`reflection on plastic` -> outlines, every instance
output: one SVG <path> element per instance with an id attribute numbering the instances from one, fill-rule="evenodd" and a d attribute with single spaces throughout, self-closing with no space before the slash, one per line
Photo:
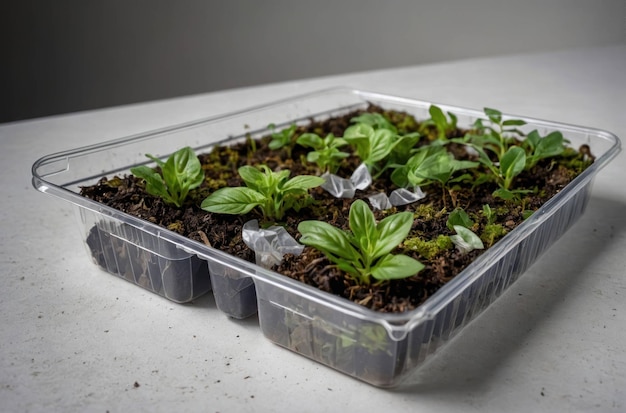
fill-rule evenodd
<path id="1" fill-rule="evenodd" d="M 258 220 L 251 220 L 244 224 L 242 232 L 242 237 L 246 245 L 255 252 L 256 264 L 265 268 L 269 268 L 280 263 L 285 254 L 292 254 L 297 256 L 302 253 L 304 246 L 298 243 L 283 227 L 277 226 L 272 226 L 266 229 L 259 229 Z"/>

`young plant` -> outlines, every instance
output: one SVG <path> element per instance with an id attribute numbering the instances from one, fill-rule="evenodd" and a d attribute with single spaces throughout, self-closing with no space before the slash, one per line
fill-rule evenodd
<path id="1" fill-rule="evenodd" d="M 392 178 L 396 184 L 402 183 L 404 177 L 402 174 L 406 173 L 406 179 L 410 185 L 417 186 L 422 186 L 429 185 L 436 182 L 441 186 L 442 196 L 445 206 L 446 202 L 446 192 L 451 193 L 451 189 L 450 184 L 466 180 L 472 177 L 468 174 L 463 174 L 454 178 L 452 177 L 456 172 L 477 167 L 480 163 L 468 161 L 460 161 L 444 148 L 440 146 L 422 147 L 415 154 L 400 171 L 394 171 Z M 455 203 L 454 196 L 452 198 L 453 203 Z"/>
<path id="2" fill-rule="evenodd" d="M 429 113 L 431 118 L 422 123 L 422 129 L 430 126 L 434 126 L 437 132 L 437 140 L 446 141 L 448 133 L 454 133 L 457 129 L 457 117 L 453 113 L 449 112 L 447 117 L 442 109 L 435 105 L 431 105 L 429 108 Z"/>
<path id="3" fill-rule="evenodd" d="M 299 145 L 314 149 L 307 154 L 307 161 L 316 164 L 322 172 L 336 173 L 343 159 L 349 156 L 349 153 L 343 152 L 339 148 L 347 145 L 347 141 L 342 138 L 336 138 L 332 133 L 327 135 L 324 139 L 313 133 L 304 133 L 296 141 Z"/>
<path id="4" fill-rule="evenodd" d="M 474 124 L 479 134 L 469 134 L 466 138 L 476 145 L 482 148 L 488 149 L 496 154 L 499 160 L 502 158 L 509 148 L 511 140 L 516 140 L 509 135 L 516 135 L 523 136 L 523 133 L 516 127 L 526 125 L 525 121 L 518 119 L 511 119 L 503 120 L 501 111 L 489 108 L 484 108 L 484 112 L 492 125 L 484 125 L 482 119 L 478 119 Z"/>
<path id="5" fill-rule="evenodd" d="M 376 223 L 373 213 L 364 201 L 358 200 L 351 205 L 349 216 L 349 222 L 350 232 L 344 231 L 322 221 L 304 221 L 299 224 L 298 230 L 302 235 L 300 242 L 305 245 L 311 246 L 321 251 L 332 262 L 355 279 L 360 284 L 369 286 L 372 278 L 381 281 L 406 278 L 416 274 L 424 268 L 423 264 L 408 256 L 400 254 L 396 255 L 389 254 L 408 236 L 413 222 L 413 215 L 409 212 L 403 212 L 391 215 Z"/>
<path id="6" fill-rule="evenodd" d="M 554 157 L 562 154 L 565 149 L 564 140 L 562 133 L 558 131 L 555 131 L 542 138 L 539 134 L 537 130 L 534 130 L 528 134 L 526 138 L 522 143 L 522 147 L 526 148 L 526 164 L 525 169 L 529 170 L 536 165 L 539 160 L 546 158 Z"/>
<path id="7" fill-rule="evenodd" d="M 486 221 L 486 224 L 489 225 L 494 224 L 497 218 L 497 216 L 496 211 L 495 211 L 491 208 L 489 204 L 484 204 L 482 210 L 482 214 Z"/>
<path id="8" fill-rule="evenodd" d="M 365 163 L 371 173 L 378 162 L 382 160 L 388 156 L 398 142 L 397 135 L 389 129 L 375 129 L 370 125 L 363 123 L 359 123 L 346 129 L 343 138 L 355 148 L 356 153 L 364 164 Z"/>
<path id="9" fill-rule="evenodd" d="M 477 152 L 479 162 L 491 172 L 491 176 L 484 174 L 476 179 L 477 183 L 481 183 L 487 180 L 492 176 L 495 180 L 499 187 L 492 195 L 508 200 L 518 197 L 521 194 L 531 192 L 527 190 L 512 189 L 511 186 L 514 178 L 526 169 L 526 153 L 523 148 L 516 146 L 510 146 L 499 160 L 499 163 L 494 163 L 481 147 L 470 144 Z"/>
<path id="10" fill-rule="evenodd" d="M 146 183 L 146 190 L 149 194 L 160 197 L 167 203 L 173 204 L 177 207 L 181 207 L 190 190 L 198 187 L 203 183 L 205 176 L 200 163 L 192 148 L 185 147 L 173 153 L 165 162 L 148 154 L 145 155 L 154 161 L 161 169 L 160 173 L 154 169 L 144 165 L 131 168 L 131 173 L 137 177 L 143 179 Z"/>
<path id="11" fill-rule="evenodd" d="M 271 137 L 268 147 L 273 150 L 277 150 L 283 148 L 286 150 L 288 158 L 291 158 L 291 153 L 294 142 L 295 133 L 297 129 L 297 125 L 293 124 L 288 128 L 282 130 L 278 132 L 275 131 L 275 126 L 273 123 L 268 125 L 268 129 L 272 130 Z"/>
<path id="12" fill-rule="evenodd" d="M 459 225 L 469 229 L 471 229 L 474 223 L 466 212 L 461 208 L 455 208 L 449 215 L 446 224 L 448 228 L 452 230 L 455 226 Z"/>
<path id="13" fill-rule="evenodd" d="M 247 213 L 256 207 L 260 208 L 265 220 L 277 221 L 283 218 L 286 211 L 290 209 L 298 210 L 309 202 L 308 195 L 308 190 L 324 183 L 324 179 L 319 177 L 307 175 L 299 175 L 289 180 L 290 170 L 284 170 L 277 172 L 273 172 L 265 165 L 261 165 L 263 172 L 253 166 L 242 166 L 237 170 L 247 187 L 221 188 L 210 195 L 201 203 L 201 208 L 209 212 L 238 215 Z"/>

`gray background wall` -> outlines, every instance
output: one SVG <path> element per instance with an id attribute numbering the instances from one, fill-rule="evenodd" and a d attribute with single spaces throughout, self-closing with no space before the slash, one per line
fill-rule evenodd
<path id="1" fill-rule="evenodd" d="M 510 53 L 542 51 L 626 42 L 626 0 L 436 0 L 386 0 L 265 0 L 200 1 L 136 0 L 16 1 L 0 8 L 0 41 L 4 43 L 2 60 L 0 122 L 164 98 L 264 83 L 349 72 Z"/>

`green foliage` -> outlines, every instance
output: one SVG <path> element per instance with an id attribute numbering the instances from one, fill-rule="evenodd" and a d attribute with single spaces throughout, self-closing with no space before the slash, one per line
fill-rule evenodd
<path id="1" fill-rule="evenodd" d="M 437 140 L 446 141 L 448 133 L 454 133 L 457 129 L 457 117 L 453 113 L 449 112 L 447 117 L 442 109 L 435 105 L 431 105 L 429 108 L 429 113 L 431 118 L 422 123 L 422 130 L 428 126 L 434 126 L 437 132 Z"/>
<path id="2" fill-rule="evenodd" d="M 450 190 L 449 184 L 463 181 L 472 177 L 468 174 L 464 174 L 453 178 L 454 174 L 459 171 L 477 167 L 480 163 L 468 161 L 459 161 L 449 152 L 443 146 L 433 145 L 421 147 L 407 162 L 406 165 L 401 166 L 392 172 L 391 177 L 392 182 L 400 187 L 415 186 L 426 186 L 435 183 L 439 183 L 442 189 L 444 205 L 446 201 L 445 192 Z"/>
<path id="3" fill-rule="evenodd" d="M 522 145 L 526 150 L 527 155 L 525 169 L 528 170 L 535 166 L 539 160 L 546 158 L 554 157 L 562 154 L 565 150 L 564 139 L 562 133 L 558 131 L 555 131 L 542 138 L 539 134 L 537 130 L 534 130 L 528 134 Z"/>
<path id="4" fill-rule="evenodd" d="M 266 220 L 281 220 L 288 209 L 298 210 L 310 201 L 308 190 L 324 183 L 324 178 L 307 175 L 299 175 L 289 180 L 290 170 L 284 170 L 277 172 L 273 172 L 266 165 L 261 165 L 263 172 L 253 166 L 242 166 L 237 170 L 247 187 L 222 188 L 209 195 L 202 203 L 201 208 L 210 212 L 236 215 L 249 213 L 253 208 L 259 206 Z"/>
<path id="5" fill-rule="evenodd" d="M 435 240 L 424 240 L 418 237 L 408 238 L 403 242 L 405 249 L 417 252 L 419 254 L 423 257 L 429 260 L 443 252 L 452 248 L 453 244 L 449 236 L 443 235 L 439 235 Z"/>
<path id="6" fill-rule="evenodd" d="M 497 110 L 489 108 L 484 108 L 484 112 L 490 121 L 491 125 L 485 125 L 481 119 L 477 120 L 474 125 L 479 134 L 470 134 L 465 138 L 475 145 L 493 152 L 497 155 L 498 159 L 501 159 L 507 151 L 511 142 L 517 141 L 513 136 L 523 136 L 523 133 L 516 127 L 526 125 L 525 121 L 518 119 L 511 119 L 503 120 L 501 112 Z"/>
<path id="7" fill-rule="evenodd" d="M 460 225 L 466 228 L 471 229 L 474 224 L 467 213 L 461 208 L 455 208 L 449 215 L 446 224 L 449 229 L 453 230 L 454 226 Z"/>
<path id="8" fill-rule="evenodd" d="M 506 228 L 500 224 L 489 223 L 484 227 L 483 231 L 480 236 L 480 238 L 484 243 L 488 247 L 492 246 L 495 242 L 497 240 L 504 236 L 507 232 Z"/>
<path id="9" fill-rule="evenodd" d="M 277 132 L 275 130 L 275 124 L 269 124 L 268 127 L 272 132 L 271 135 L 271 139 L 268 145 L 269 149 L 276 150 L 283 148 L 287 151 L 288 157 L 291 157 L 291 150 L 293 146 L 294 142 L 295 133 L 297 129 L 297 125 L 293 124 L 289 127 Z"/>
<path id="10" fill-rule="evenodd" d="M 492 224 L 496 221 L 497 217 L 496 211 L 494 211 L 488 204 L 484 204 L 482 210 L 482 214 L 484 217 L 487 223 L 487 225 Z"/>
<path id="11" fill-rule="evenodd" d="M 145 166 L 140 166 L 131 168 L 131 173 L 137 177 L 145 180 L 146 184 L 146 191 L 150 194 L 160 197 L 167 203 L 173 204 L 178 207 L 181 207 L 190 190 L 199 187 L 203 182 L 205 177 L 199 160 L 191 147 L 185 147 L 173 153 L 165 162 L 148 154 L 146 156 L 156 162 L 161 170 L 159 174 L 155 169 Z"/>
<path id="12" fill-rule="evenodd" d="M 375 129 L 370 125 L 363 123 L 359 123 L 346 129 L 343 137 L 348 143 L 354 147 L 356 153 L 362 162 L 366 164 L 370 172 L 374 169 L 377 163 L 388 156 L 398 142 L 397 135 L 389 129 Z"/>
<path id="13" fill-rule="evenodd" d="M 518 198 L 520 194 L 531 192 L 532 191 L 524 190 L 511 189 L 513 179 L 525 169 L 526 163 L 526 154 L 523 148 L 516 146 L 510 146 L 500 159 L 499 163 L 495 164 L 481 147 L 470 144 L 468 145 L 472 147 L 477 151 L 479 162 L 489 170 L 493 175 L 481 174 L 476 178 L 475 185 L 476 185 L 493 178 L 500 187 L 492 195 L 508 200 Z"/>
<path id="14" fill-rule="evenodd" d="M 423 264 L 412 258 L 402 254 L 394 255 L 390 254 L 407 236 L 411 228 L 413 221 L 412 213 L 404 212 L 391 215 L 376 223 L 373 213 L 364 201 L 358 200 L 352 203 L 349 215 L 349 222 L 350 232 L 344 231 L 322 221 L 302 221 L 297 228 L 302 235 L 300 243 L 311 246 L 321 251 L 331 261 L 361 284 L 368 285 L 371 277 L 381 281 L 404 278 L 414 275 L 423 269 Z"/>
<path id="15" fill-rule="evenodd" d="M 344 138 L 336 138 L 332 133 L 327 135 L 324 139 L 313 133 L 304 133 L 296 141 L 299 145 L 314 149 L 308 153 L 306 158 L 308 162 L 317 164 L 321 171 L 331 173 L 335 173 L 338 169 L 342 160 L 350 155 L 338 149 L 348 144 Z"/>

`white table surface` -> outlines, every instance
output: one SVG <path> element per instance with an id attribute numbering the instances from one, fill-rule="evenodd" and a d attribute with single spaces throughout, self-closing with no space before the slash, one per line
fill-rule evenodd
<path id="1" fill-rule="evenodd" d="M 4 195 L 0 199 L 0 411 L 200 411 L 211 412 L 438 411 L 626 411 L 626 152 L 622 152 L 595 180 L 592 198 L 584 217 L 507 292 L 402 387 L 390 391 L 374 388 L 270 343 L 261 335 L 256 317 L 243 321 L 230 320 L 218 311 L 210 294 L 189 305 L 178 305 L 100 271 L 85 253 L 73 212 L 67 203 L 34 190 L 30 183 L 32 163 L 43 155 L 246 107 L 334 85 L 345 85 L 471 108 L 494 107 L 505 112 L 599 128 L 626 138 L 626 45 L 538 54 L 509 56 L 343 75 L 253 87 L 0 125 L 0 186 Z"/>

